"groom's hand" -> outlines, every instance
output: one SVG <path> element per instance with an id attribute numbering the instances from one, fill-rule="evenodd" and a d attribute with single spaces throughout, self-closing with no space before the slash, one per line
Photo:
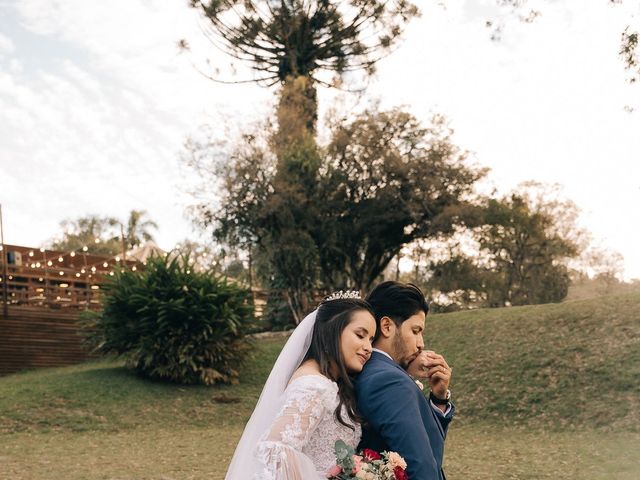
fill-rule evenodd
<path id="1" fill-rule="evenodd" d="M 422 352 L 411 362 L 407 368 L 407 372 L 413 377 L 423 379 L 428 379 L 431 390 L 436 397 L 441 398 L 445 398 L 449 385 L 452 373 L 452 370 L 443 357 L 433 351 L 428 350 Z"/>

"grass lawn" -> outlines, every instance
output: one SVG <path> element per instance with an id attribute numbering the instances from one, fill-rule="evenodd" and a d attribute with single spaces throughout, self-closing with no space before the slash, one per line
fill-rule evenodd
<path id="1" fill-rule="evenodd" d="M 459 415 L 450 427 L 445 466 L 449 479 L 640 479 L 640 294 L 548 305 L 437 315 L 429 318 L 425 337 L 426 345 L 443 353 L 455 370 L 452 386 Z M 241 385 L 208 387 L 168 385 L 141 379 L 114 360 L 91 362 L 72 367 L 25 372 L 0 378 L 0 479 L 29 480 L 222 479 L 236 443 L 284 339 L 261 340 L 241 372 Z"/>
<path id="2" fill-rule="evenodd" d="M 73 432 L 19 433 L 2 437 L 0 445 L 0 478 L 20 480 L 223 480 L 228 461 L 242 430 L 238 427 L 168 427 L 140 428 L 118 432 Z M 504 428 L 464 426 L 460 428 L 452 427 L 448 438 L 445 468 L 449 479 L 492 480 L 523 479 L 568 479 L 637 480 L 640 470 L 640 433 L 567 432 L 535 432 Z"/>

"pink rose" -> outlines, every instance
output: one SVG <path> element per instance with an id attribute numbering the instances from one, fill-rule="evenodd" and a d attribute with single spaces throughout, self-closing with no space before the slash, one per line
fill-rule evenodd
<path id="1" fill-rule="evenodd" d="M 326 475 L 328 479 L 336 476 L 342 473 L 342 468 L 338 465 L 334 465 L 328 470 Z"/>
<path id="2" fill-rule="evenodd" d="M 357 455 L 353 455 L 352 458 L 354 462 L 354 467 L 352 471 L 352 474 L 356 474 L 360 471 L 362 462 L 362 457 Z"/>

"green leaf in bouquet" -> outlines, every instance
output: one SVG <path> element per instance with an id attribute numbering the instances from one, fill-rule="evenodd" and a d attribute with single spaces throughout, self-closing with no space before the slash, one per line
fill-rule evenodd
<path id="1" fill-rule="evenodd" d="M 355 450 L 350 446 L 346 444 L 343 440 L 337 440 L 335 444 L 336 462 L 345 472 L 350 472 L 355 466 L 353 459 L 353 455 L 355 454 Z"/>

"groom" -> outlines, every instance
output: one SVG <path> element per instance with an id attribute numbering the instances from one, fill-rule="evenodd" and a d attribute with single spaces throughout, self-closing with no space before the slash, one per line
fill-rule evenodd
<path id="1" fill-rule="evenodd" d="M 377 326 L 377 331 L 372 355 L 357 379 L 355 386 L 359 412 L 366 420 L 360 447 L 378 451 L 395 451 L 404 458 L 407 464 L 407 474 L 411 480 L 446 480 L 442 467 L 446 431 L 455 411 L 448 388 L 451 376 L 451 369 L 442 356 L 430 351 L 423 351 L 424 346 L 423 335 L 428 305 L 421 291 L 415 286 L 392 281 L 380 283 L 366 298 L 374 310 Z M 412 377 L 424 379 L 430 389 L 428 400 Z"/>

